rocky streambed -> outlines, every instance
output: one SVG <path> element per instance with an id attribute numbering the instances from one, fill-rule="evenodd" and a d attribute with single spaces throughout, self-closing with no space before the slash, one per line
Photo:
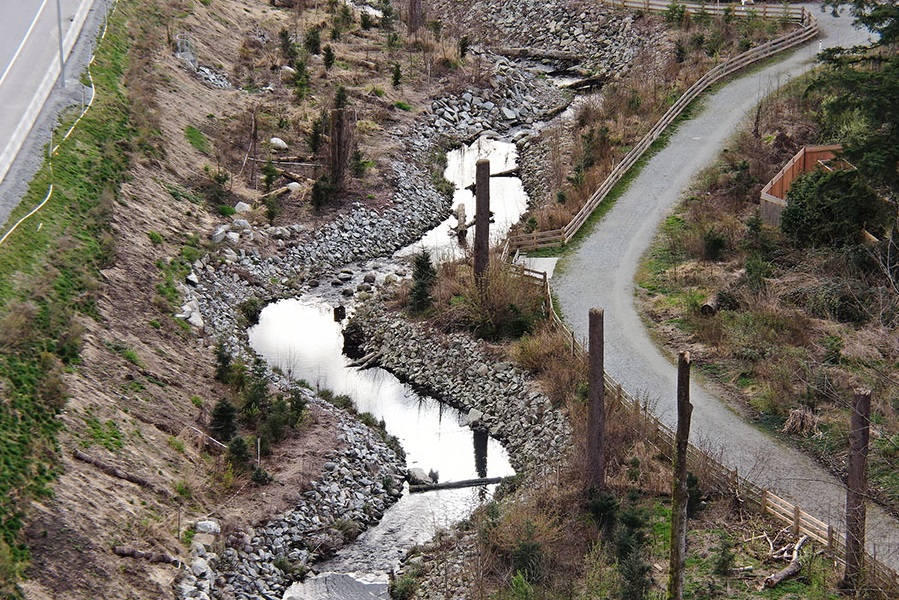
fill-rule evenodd
<path id="1" fill-rule="evenodd" d="M 451 200 L 434 189 L 429 158 L 436 149 L 456 145 L 483 134 L 512 137 L 524 147 L 535 124 L 566 107 L 570 98 L 542 75 L 520 69 L 516 63 L 484 50 L 474 58 L 485 66 L 480 78 L 463 92 L 436 100 L 412 129 L 395 133 L 404 141 L 405 155 L 393 164 L 394 195 L 389 205 L 377 211 L 357 203 L 346 213 L 315 231 L 300 224 L 269 227 L 250 214 L 238 214 L 211 233 L 216 251 L 196 262 L 182 289 L 185 303 L 180 315 L 237 354 L 246 353 L 246 333 L 242 330 L 239 308 L 245 301 L 293 296 L 315 290 L 326 295 L 367 299 L 381 287 L 407 275 L 404 266 L 384 258 L 419 238 L 449 215 Z M 181 598 L 280 598 L 286 587 L 308 567 L 319 549 L 337 547 L 352 539 L 352 533 L 374 524 L 398 496 L 405 465 L 369 428 L 342 414 L 339 427 L 346 446 L 335 450 L 323 474 L 288 512 L 232 532 L 199 534 L 193 547 L 193 564 L 177 586 Z M 571 435 L 566 418 L 511 363 L 495 363 L 487 347 L 463 335 L 442 335 L 371 305 L 357 313 L 355 321 L 364 333 L 366 351 L 378 351 L 382 367 L 467 414 L 469 425 L 500 440 L 507 449 L 511 465 L 520 473 L 535 474 L 554 469 L 568 450 Z M 622 65 L 634 53 L 617 51 Z M 309 402 L 323 402 L 309 392 Z"/>
<path id="2" fill-rule="evenodd" d="M 483 430 L 502 442 L 508 453 L 510 462 L 517 473 L 525 475 L 537 474 L 546 469 L 553 470 L 561 464 L 570 447 L 571 432 L 568 420 L 528 378 L 526 373 L 511 363 L 497 360 L 484 343 L 462 333 L 444 334 L 420 322 L 406 320 L 402 315 L 390 312 L 377 303 L 370 303 L 360 308 L 351 321 L 365 339 L 363 345 L 365 352 L 378 354 L 381 367 L 448 404 L 467 412 L 469 426 Z"/>

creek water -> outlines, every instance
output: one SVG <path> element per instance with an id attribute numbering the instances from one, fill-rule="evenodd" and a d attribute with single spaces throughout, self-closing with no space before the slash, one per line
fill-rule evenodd
<path id="1" fill-rule="evenodd" d="M 350 360 L 343 355 L 342 323 L 334 320 L 332 307 L 319 299 L 281 300 L 265 308 L 257 325 L 249 331 L 250 345 L 272 365 L 293 378 L 333 392 L 350 396 L 360 412 L 368 412 L 378 419 L 383 419 L 389 433 L 398 437 L 407 455 L 407 466 L 437 471 L 441 481 L 513 475 L 506 453 L 498 442 L 467 428 L 464 415 L 432 398 L 418 393 L 383 369 L 373 368 L 362 370 L 348 366 Z M 350 574 L 359 581 L 386 583 L 388 572 L 397 567 L 405 551 L 414 544 L 425 542 L 437 531 L 463 519 L 490 494 L 484 487 L 406 494 L 386 512 L 381 522 L 327 562 L 316 565 L 316 570 Z"/>
<path id="2" fill-rule="evenodd" d="M 418 241 L 398 251 L 394 256 L 407 257 L 426 249 L 435 261 L 453 260 L 465 256 L 474 240 L 474 227 L 471 228 L 462 242 L 453 231 L 458 223 L 454 210 L 461 204 L 465 206 L 465 220 L 472 223 L 475 215 L 475 197 L 471 187 L 475 181 L 476 161 L 487 158 L 490 162 L 490 171 L 493 176 L 490 180 L 490 208 L 492 215 L 490 230 L 491 244 L 504 239 L 509 230 L 520 218 L 527 208 L 528 197 L 518 176 L 494 176 L 501 173 L 510 173 L 517 168 L 518 149 L 514 143 L 482 137 L 470 144 L 448 152 L 444 177 L 455 186 L 453 201 L 454 214 L 426 234 Z"/>
<path id="3" fill-rule="evenodd" d="M 309 385 L 352 397 L 359 412 L 368 412 L 385 423 L 387 431 L 399 439 L 406 453 L 407 466 L 436 471 L 442 481 L 513 475 L 503 446 L 483 433 L 471 431 L 465 424 L 465 415 L 405 385 L 388 372 L 378 368 L 358 370 L 343 353 L 343 322 L 335 321 L 333 307 L 318 297 L 274 302 L 262 311 L 258 324 L 248 331 L 251 347 L 271 364 L 295 380 L 305 380 Z M 328 561 L 314 565 L 319 574 L 291 587 L 285 594 L 284 600 L 386 597 L 388 573 L 395 569 L 408 548 L 428 540 L 438 531 L 464 519 L 493 492 L 488 486 L 403 495 L 385 514 L 380 523 Z M 511 143 L 482 138 L 447 154 L 445 177 L 455 185 L 454 206 L 464 203 L 468 221 L 474 218 L 474 194 L 465 188 L 474 183 L 475 161 L 487 157 L 491 162 L 491 173 L 508 172 L 516 168 L 517 148 Z M 491 177 L 491 238 L 496 239 L 505 235 L 527 207 L 527 197 L 517 176 Z M 451 216 L 415 243 L 395 254 L 399 260 L 426 248 L 436 261 L 464 257 L 468 247 L 448 231 L 457 221 Z"/>

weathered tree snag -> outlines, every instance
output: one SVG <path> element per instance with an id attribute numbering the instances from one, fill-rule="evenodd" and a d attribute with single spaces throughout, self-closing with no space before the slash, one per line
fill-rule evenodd
<path id="1" fill-rule="evenodd" d="M 474 272 L 475 280 L 480 286 L 486 273 L 489 262 L 489 229 L 490 207 L 490 191 L 489 187 L 490 173 L 490 164 L 488 159 L 481 159 L 476 162 L 476 187 L 475 192 L 476 200 L 474 255 Z"/>
<path id="2" fill-rule="evenodd" d="M 173 494 L 165 489 L 159 488 L 147 480 L 117 468 L 99 459 L 90 456 L 77 449 L 73 449 L 73 457 L 78 460 L 93 465 L 103 472 L 111 476 L 131 482 L 161 495 L 169 499 L 173 498 Z"/>
<path id="3" fill-rule="evenodd" d="M 781 581 L 799 573 L 802 567 L 801 561 L 799 559 L 799 553 L 802 547 L 809 539 L 809 535 L 803 535 L 796 543 L 793 548 L 792 555 L 792 559 L 788 566 L 784 569 L 768 576 L 763 581 L 758 589 L 772 588 L 779 584 Z"/>
<path id="4" fill-rule="evenodd" d="M 865 553 L 865 532 L 866 512 L 865 497 L 867 493 L 867 459 L 869 439 L 871 391 L 866 389 L 859 389 L 855 391 L 850 423 L 848 470 L 847 482 L 845 559 L 846 567 L 841 586 L 846 589 L 856 589 L 862 583 Z"/>
<path id="5" fill-rule="evenodd" d="M 342 188 L 353 147 L 353 132 L 348 111 L 342 107 L 331 111 L 330 167 L 332 184 L 340 191 Z"/>
<path id="6" fill-rule="evenodd" d="M 604 425 L 604 336 L 603 321 L 604 313 L 603 309 L 595 308 L 589 311 L 589 329 L 588 350 L 589 354 L 588 393 L 587 454 L 588 484 L 597 490 L 603 490 L 605 486 Z"/>
<path id="7" fill-rule="evenodd" d="M 681 600 L 683 596 L 686 541 L 688 490 L 687 481 L 687 453 L 692 410 L 689 387 L 691 361 L 689 352 L 681 351 L 678 356 L 677 401 L 677 427 L 676 431 L 672 499 L 669 577 L 667 596 L 668 600 Z"/>
<path id="8" fill-rule="evenodd" d="M 424 11 L 422 5 L 422 0 L 409 0 L 408 9 L 408 20 L 407 25 L 409 33 L 413 35 L 417 34 L 418 31 L 424 22 Z"/>

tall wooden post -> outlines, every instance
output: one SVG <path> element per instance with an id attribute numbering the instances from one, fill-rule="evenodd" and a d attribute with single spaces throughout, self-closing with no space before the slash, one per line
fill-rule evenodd
<path id="1" fill-rule="evenodd" d="M 691 361 L 689 352 L 683 351 L 678 354 L 677 409 L 678 414 L 675 446 L 672 505 L 669 577 L 667 600 L 682 600 L 683 594 L 686 547 L 687 512 L 688 493 L 687 482 L 687 454 L 692 407 L 689 390 Z"/>
<path id="2" fill-rule="evenodd" d="M 865 497 L 867 493 L 867 459 L 869 440 L 871 391 L 866 389 L 856 389 L 854 397 L 850 424 L 848 470 L 847 482 L 845 559 L 846 563 L 845 573 L 841 586 L 847 589 L 857 589 L 863 582 L 863 576 L 865 552 L 865 532 L 866 512 Z"/>
<path id="3" fill-rule="evenodd" d="M 488 159 L 481 159 L 476 162 L 475 192 L 476 200 L 474 254 L 474 271 L 475 279 L 480 286 L 487 271 L 489 263 L 489 228 L 490 206 L 490 164 Z"/>
<path id="4" fill-rule="evenodd" d="M 603 309 L 594 308 L 589 311 L 589 327 L 588 350 L 589 355 L 588 376 L 588 412 L 587 435 L 587 457 L 588 481 L 589 485 L 598 490 L 603 490 L 605 486 L 604 425 L 604 327 L 603 323 L 604 313 Z"/>

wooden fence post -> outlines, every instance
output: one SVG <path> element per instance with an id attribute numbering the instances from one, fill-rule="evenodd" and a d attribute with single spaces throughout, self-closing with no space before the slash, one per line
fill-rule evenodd
<path id="1" fill-rule="evenodd" d="M 589 311 L 589 331 L 588 350 L 589 354 L 588 373 L 588 404 L 587 445 L 588 477 L 589 485 L 598 490 L 605 489 L 604 422 L 604 390 L 603 319 L 604 313 L 602 309 L 594 308 Z"/>
<path id="2" fill-rule="evenodd" d="M 767 493 L 768 493 L 767 489 L 762 489 L 760 499 L 761 515 L 764 516 L 766 515 L 767 507 Z"/>
<path id="3" fill-rule="evenodd" d="M 792 531 L 794 535 L 798 535 L 801 527 L 801 510 L 798 505 L 794 505 L 793 510 L 793 516 Z"/>

